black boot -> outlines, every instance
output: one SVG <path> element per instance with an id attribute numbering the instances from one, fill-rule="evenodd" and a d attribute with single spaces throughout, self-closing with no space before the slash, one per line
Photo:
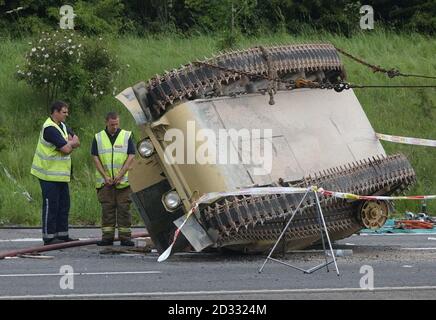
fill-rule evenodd
<path id="1" fill-rule="evenodd" d="M 102 240 L 97 242 L 97 246 L 112 246 L 113 244 L 113 240 L 107 239 L 102 239 Z"/>
<path id="2" fill-rule="evenodd" d="M 79 241 L 79 239 L 72 238 L 68 237 L 58 237 L 58 239 L 64 241 L 64 242 L 68 242 Z"/>
<path id="3" fill-rule="evenodd" d="M 44 240 L 44 246 L 47 245 L 60 244 L 66 242 L 60 239 L 54 238 L 49 240 Z"/>
<path id="4" fill-rule="evenodd" d="M 124 239 L 126 240 L 121 240 L 120 243 L 121 246 L 135 246 L 135 244 L 132 240 L 128 239 Z"/>

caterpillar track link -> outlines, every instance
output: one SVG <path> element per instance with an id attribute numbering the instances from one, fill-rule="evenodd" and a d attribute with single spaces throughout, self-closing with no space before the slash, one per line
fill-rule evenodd
<path id="1" fill-rule="evenodd" d="M 267 47 L 257 47 L 245 50 L 224 53 L 203 61 L 189 64 L 161 75 L 157 75 L 146 82 L 142 82 L 133 87 L 141 106 L 149 121 L 156 121 L 173 106 L 182 101 L 200 98 L 258 92 L 265 92 L 272 89 L 271 82 L 267 79 L 280 79 L 284 82 L 274 81 L 274 90 L 287 89 L 286 81 L 300 79 L 315 80 L 320 82 L 327 81 L 334 83 L 345 79 L 345 72 L 338 53 L 332 44 L 303 44 L 297 45 Z"/>
<path id="2" fill-rule="evenodd" d="M 201 208 L 201 221 L 207 230 L 213 229 L 218 231 L 217 243 L 221 246 L 249 252 L 256 252 L 266 250 L 277 240 L 291 214 L 303 198 L 302 194 L 227 197 L 205 207 Z M 317 186 L 329 190 L 337 190 L 341 192 L 348 192 L 360 195 L 394 195 L 404 191 L 415 182 L 415 174 L 406 158 L 402 154 L 393 156 L 373 158 L 346 166 L 325 170 L 317 175 L 306 177 L 299 181 L 281 183 L 285 186 L 302 187 Z M 332 240 L 344 238 L 365 227 L 358 216 L 362 201 L 352 201 L 321 196 L 320 201 L 329 234 Z M 314 194 L 309 193 L 300 207 L 285 235 L 286 249 L 299 249 L 312 245 L 319 241 L 321 232 Z"/>

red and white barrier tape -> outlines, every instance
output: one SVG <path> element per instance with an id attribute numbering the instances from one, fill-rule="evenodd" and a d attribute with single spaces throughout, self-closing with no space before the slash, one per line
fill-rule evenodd
<path id="1" fill-rule="evenodd" d="M 348 193 L 344 193 L 325 190 L 314 186 L 306 188 L 277 187 L 249 188 L 231 192 L 214 192 L 205 194 L 199 198 L 196 202 L 194 202 L 192 207 L 186 215 L 185 219 L 178 229 L 175 231 L 172 243 L 170 245 L 158 258 L 158 262 L 165 261 L 170 255 L 173 247 L 179 235 L 181 230 L 189 218 L 198 208 L 201 203 L 209 203 L 220 198 L 229 196 L 252 195 L 259 195 L 257 196 L 272 194 L 284 194 L 313 192 L 317 192 L 325 196 L 354 200 L 431 200 L 436 199 L 436 195 L 412 196 L 364 196 Z"/>
<path id="2" fill-rule="evenodd" d="M 407 144 L 414 145 L 425 146 L 436 147 L 436 140 L 432 140 L 416 138 L 406 137 L 396 136 L 377 133 L 376 132 L 376 137 L 381 140 L 397 143 Z"/>
<path id="3" fill-rule="evenodd" d="M 332 191 L 324 190 L 321 188 L 317 190 L 319 192 L 325 196 L 330 196 L 338 198 L 348 199 L 355 200 L 432 200 L 436 199 L 436 195 L 413 196 L 365 196 L 357 195 L 349 193 L 334 192 Z"/>
<path id="4" fill-rule="evenodd" d="M 181 230 L 185 224 L 188 220 L 192 213 L 197 209 L 198 205 L 197 203 L 195 206 L 191 208 L 191 209 L 187 214 L 185 219 L 178 229 L 175 231 L 172 243 L 170 245 L 158 258 L 158 262 L 162 262 L 166 260 L 170 255 L 173 247 L 178 237 Z"/>

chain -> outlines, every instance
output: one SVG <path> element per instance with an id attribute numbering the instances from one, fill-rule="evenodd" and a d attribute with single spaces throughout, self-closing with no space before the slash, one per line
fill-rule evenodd
<path id="1" fill-rule="evenodd" d="M 414 77 L 430 79 L 436 79 L 436 77 L 434 76 L 421 75 L 413 74 L 406 74 L 402 73 L 398 70 L 393 68 L 388 70 L 381 67 L 380 66 L 371 64 L 359 58 L 352 55 L 341 49 L 337 47 L 335 47 L 337 51 L 341 53 L 347 57 L 363 65 L 368 67 L 374 71 L 372 72 L 378 72 L 385 73 L 389 78 L 393 78 L 397 76 L 410 77 Z"/>
<path id="2" fill-rule="evenodd" d="M 337 92 L 341 92 L 345 90 L 353 89 L 358 88 L 356 89 L 373 88 L 436 88 L 436 85 L 367 85 L 353 84 L 346 82 L 340 82 L 332 84 L 328 82 L 326 83 L 321 83 L 315 82 L 308 80 L 300 79 L 296 81 L 296 85 L 297 84 L 295 88 L 301 88 L 324 89 L 332 89 Z"/>
<path id="3" fill-rule="evenodd" d="M 436 85 L 368 85 L 352 84 L 347 82 L 329 83 L 331 82 L 322 83 L 316 82 L 309 80 L 304 79 L 290 80 L 282 80 L 278 78 L 273 78 L 266 75 L 256 73 L 252 73 L 240 70 L 233 69 L 219 66 L 212 64 L 204 62 L 193 62 L 194 65 L 206 66 L 230 73 L 234 73 L 246 76 L 252 78 L 259 78 L 264 79 L 270 81 L 274 81 L 278 83 L 284 83 L 287 89 L 307 88 L 318 89 L 332 89 L 338 92 L 342 92 L 343 90 L 347 90 L 356 88 L 360 89 L 369 88 L 436 88 Z"/>
<path id="4" fill-rule="evenodd" d="M 436 85 L 356 85 L 350 84 L 350 88 L 436 88 Z"/>
<path id="5" fill-rule="evenodd" d="M 344 90 L 355 89 L 355 88 L 359 89 L 372 88 L 436 88 L 436 85 L 367 85 L 353 84 L 345 82 L 341 82 L 333 84 L 329 83 L 320 83 L 312 82 L 309 86 L 305 86 L 310 88 L 327 89 L 333 89 L 337 92 L 341 92 Z"/>

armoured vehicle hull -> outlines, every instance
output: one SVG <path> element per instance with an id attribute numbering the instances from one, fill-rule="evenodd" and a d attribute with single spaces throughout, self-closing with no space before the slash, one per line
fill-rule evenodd
<path id="1" fill-rule="evenodd" d="M 349 90 L 339 93 L 330 90 L 312 89 L 287 90 L 287 86 L 261 77 L 275 75 L 281 79 L 313 78 L 322 81 L 334 82 L 344 78 L 344 71 L 336 52 L 330 47 L 307 46 L 276 48 L 267 52 L 279 52 L 274 56 L 264 58 L 266 66 L 252 57 L 260 52 L 254 50 L 219 57 L 194 70 L 192 65 L 183 69 L 125 90 L 116 97 L 129 109 L 140 127 L 148 147 L 154 149 L 145 158 L 137 160 L 129 175 L 133 193 L 132 197 L 158 250 L 163 252 L 172 241 L 176 227 L 201 195 L 212 192 L 227 191 L 253 187 L 284 186 L 304 187 L 317 186 L 329 190 L 365 195 L 389 195 L 402 192 L 415 181 L 415 174 L 406 158 L 401 155 L 387 156 L 353 91 Z M 287 220 L 302 198 L 303 194 L 287 194 L 267 195 L 222 196 L 210 203 L 201 203 L 184 228 L 177 247 L 181 248 L 189 242 L 198 252 L 208 247 L 227 248 L 248 252 L 261 252 L 267 250 L 277 239 Z M 321 197 L 320 200 L 330 237 L 334 240 L 346 237 L 365 227 L 376 228 L 384 225 L 390 206 L 384 202 L 367 202 Z M 304 248 L 318 242 L 321 236 L 314 197 L 310 194 L 303 203 L 286 233 L 284 245 L 288 249 Z M 166 198 L 169 194 L 180 199 L 180 206 L 170 207 Z M 182 75 L 197 74 L 196 78 L 183 85 Z M 274 100 L 274 105 L 268 105 L 267 91 Z M 198 75 L 199 68 L 208 81 L 202 81 Z M 254 79 L 247 73 L 254 71 L 261 76 Z M 228 66 L 246 73 L 229 72 Z M 236 161 L 231 161 L 222 154 L 235 156 Z M 222 66 L 217 72 L 212 66 Z M 265 48 L 260 51 L 265 57 Z"/>

